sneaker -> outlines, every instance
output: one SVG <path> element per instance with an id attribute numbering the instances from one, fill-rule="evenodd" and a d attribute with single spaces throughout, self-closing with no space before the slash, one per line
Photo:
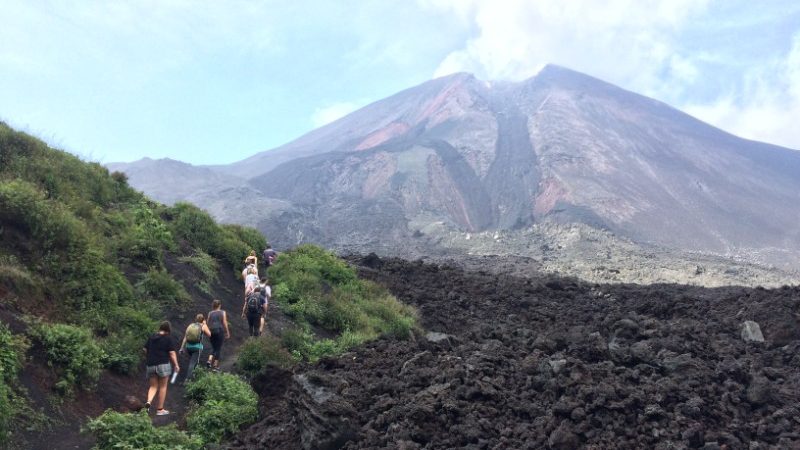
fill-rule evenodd
<path id="1" fill-rule="evenodd" d="M 145 402 L 144 407 L 148 414 L 150 413 L 151 403 L 149 402 Z"/>
<path id="2" fill-rule="evenodd" d="M 158 416 L 162 416 L 169 415 L 170 413 L 170 411 L 163 409 L 161 409 L 156 412 L 157 417 Z"/>
<path id="3" fill-rule="evenodd" d="M 212 363 L 209 361 L 207 361 L 206 364 L 207 369 L 211 369 L 212 367 Z"/>

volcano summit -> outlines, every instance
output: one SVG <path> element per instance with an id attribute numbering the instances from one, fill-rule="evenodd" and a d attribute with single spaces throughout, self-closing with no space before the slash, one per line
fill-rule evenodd
<path id="1" fill-rule="evenodd" d="M 161 170 L 156 180 L 142 162 L 111 166 L 129 173 L 131 183 L 157 199 L 172 201 L 179 197 L 193 201 L 224 221 L 253 224 L 281 245 L 310 241 L 345 250 L 403 253 L 417 247 L 426 251 L 448 246 L 446 235 L 484 233 L 518 235 L 536 225 L 578 223 L 626 240 L 683 251 L 746 256 L 752 260 L 790 268 L 800 260 L 800 152 L 740 138 L 706 124 L 667 105 L 565 68 L 551 65 L 524 82 L 484 82 L 462 73 L 435 79 L 365 107 L 281 147 L 260 153 L 232 165 L 193 168 L 213 175 L 200 187 L 195 170 L 175 169 L 168 184 Z M 525 255 L 524 247 L 510 252 Z M 161 161 L 145 161 L 149 168 Z M 247 180 L 233 181 L 245 173 Z"/>

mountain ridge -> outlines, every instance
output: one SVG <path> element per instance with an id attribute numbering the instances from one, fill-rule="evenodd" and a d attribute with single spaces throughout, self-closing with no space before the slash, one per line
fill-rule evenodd
<path id="1" fill-rule="evenodd" d="M 766 249 L 785 250 L 789 266 L 799 259 L 800 235 L 794 228 L 800 217 L 800 152 L 740 138 L 704 123 L 664 103 L 562 67 L 548 64 L 538 75 L 521 82 L 486 82 L 464 73 L 438 78 L 383 99 L 275 149 L 212 171 L 243 174 L 245 165 L 252 176 L 237 180 L 255 198 L 269 198 L 282 202 L 278 209 L 240 217 L 225 211 L 210 210 L 223 221 L 244 220 L 286 243 L 310 241 L 347 249 L 346 234 L 359 235 L 358 242 L 392 240 L 398 250 L 419 228 L 410 224 L 443 221 L 450 230 L 463 233 L 523 229 L 539 222 L 584 223 L 641 242 L 677 249 L 725 254 Z M 212 184 L 192 194 L 191 200 L 205 207 L 204 191 L 218 191 Z"/>

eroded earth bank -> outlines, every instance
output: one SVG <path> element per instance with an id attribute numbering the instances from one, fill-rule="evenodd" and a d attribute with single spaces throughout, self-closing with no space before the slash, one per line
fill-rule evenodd
<path id="1" fill-rule="evenodd" d="M 300 368 L 291 373 L 274 370 L 254 382 L 261 395 L 262 420 L 241 432 L 229 448 L 595 448 L 686 448 L 727 449 L 800 448 L 800 287 L 769 290 L 732 287 L 709 289 L 668 285 L 595 285 L 550 277 L 522 278 L 370 256 L 350 259 L 364 276 L 387 286 L 400 300 L 417 306 L 424 331 L 410 341 L 378 340 L 345 355 Z M 744 321 L 757 321 L 766 342 L 743 340 Z"/>

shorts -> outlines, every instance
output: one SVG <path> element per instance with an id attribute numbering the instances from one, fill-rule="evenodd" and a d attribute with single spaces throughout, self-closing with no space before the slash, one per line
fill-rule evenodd
<path id="1" fill-rule="evenodd" d="M 172 367 L 170 363 L 163 364 L 152 366 L 147 366 L 146 373 L 148 378 L 154 375 L 160 378 L 164 378 L 170 376 L 172 372 Z"/>

